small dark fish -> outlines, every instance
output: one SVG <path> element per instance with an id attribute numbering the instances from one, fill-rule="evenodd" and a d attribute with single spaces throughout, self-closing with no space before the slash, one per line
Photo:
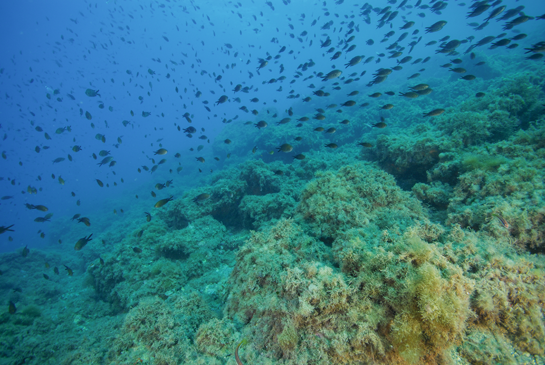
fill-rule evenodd
<path id="1" fill-rule="evenodd" d="M 371 143 L 367 142 L 361 142 L 356 145 L 359 145 L 366 148 L 371 148 L 374 146 Z"/>
<path id="2" fill-rule="evenodd" d="M 543 53 L 536 53 L 531 56 L 530 56 L 525 59 L 532 60 L 539 60 L 543 57 Z"/>
<path id="3" fill-rule="evenodd" d="M 146 212 L 145 213 L 146 217 L 146 221 L 149 222 L 150 222 L 152 218 L 150 213 Z"/>
<path id="4" fill-rule="evenodd" d="M 91 233 L 88 237 L 84 237 L 79 239 L 76 243 L 74 248 L 77 251 L 81 250 L 86 244 L 92 240 L 92 235 Z"/>
<path id="5" fill-rule="evenodd" d="M 100 187 L 103 187 L 104 185 L 102 181 L 98 179 L 96 179 L 97 183 Z"/>
<path id="6" fill-rule="evenodd" d="M 426 28 L 426 33 L 436 32 L 441 30 L 447 23 L 446 21 L 438 21 L 431 26 Z"/>
<path id="7" fill-rule="evenodd" d="M 401 93 L 398 95 L 411 99 L 417 98 L 419 95 L 419 94 L 415 92 L 411 92 L 403 93 L 399 92 Z"/>
<path id="8" fill-rule="evenodd" d="M 492 43 L 492 46 L 491 44 L 490 49 L 493 49 L 498 47 L 507 46 L 511 41 L 511 39 L 505 38 L 502 39 L 496 42 Z"/>
<path id="9" fill-rule="evenodd" d="M 15 305 L 12 301 L 9 301 L 9 303 L 8 312 L 12 315 L 16 313 L 17 309 Z"/>
<path id="10" fill-rule="evenodd" d="M 41 222 L 41 223 L 50 221 L 50 219 L 45 217 L 38 217 L 33 220 L 36 222 Z"/>
<path id="11" fill-rule="evenodd" d="M 68 266 L 64 265 L 63 265 L 69 276 L 73 276 L 73 273 L 72 268 L 71 270 Z"/>
<path id="12" fill-rule="evenodd" d="M 284 144 L 277 148 L 278 150 L 278 152 L 283 152 L 287 153 L 292 151 L 293 149 L 294 148 L 290 145 L 288 144 Z"/>
<path id="13" fill-rule="evenodd" d="M 492 216 L 498 218 L 498 219 L 504 228 L 509 229 L 509 224 L 504 218 L 497 214 L 493 213 Z"/>
<path id="14" fill-rule="evenodd" d="M 215 102 L 215 105 L 217 105 L 225 103 L 228 99 L 229 98 L 225 95 L 221 96 L 218 100 L 218 101 Z"/>
<path id="15" fill-rule="evenodd" d="M 425 84 L 420 84 L 410 87 L 408 87 L 414 91 L 421 91 L 429 88 L 429 85 Z"/>
<path id="16" fill-rule="evenodd" d="M 133 247 L 133 251 L 136 253 L 141 253 L 142 251 L 143 250 L 137 247 Z"/>
<path id="17" fill-rule="evenodd" d="M 421 96 L 423 96 L 431 94 L 433 91 L 433 89 L 429 88 L 426 89 L 417 91 L 416 92 L 417 94 Z"/>
<path id="18" fill-rule="evenodd" d="M 22 251 L 22 255 L 23 257 L 27 257 L 30 251 L 27 246 L 25 246 Z"/>
<path id="19" fill-rule="evenodd" d="M 169 202 L 173 200 L 173 196 L 171 196 L 168 198 L 162 199 L 157 202 L 154 206 L 155 208 L 159 208 L 163 206 Z"/>
<path id="20" fill-rule="evenodd" d="M 438 116 L 444 113 L 446 111 L 443 109 L 435 109 L 429 112 L 424 114 L 423 116 L 426 117 L 431 117 Z"/>
<path id="21" fill-rule="evenodd" d="M 520 17 L 516 18 L 513 20 L 504 25 L 503 30 L 507 30 L 511 29 L 515 26 L 523 23 L 531 19 L 533 19 L 532 17 L 525 15 L 521 15 Z"/>
<path id="22" fill-rule="evenodd" d="M 259 121 L 258 123 L 254 124 L 255 127 L 259 129 L 267 127 L 269 125 L 264 121 Z"/>
<path id="23" fill-rule="evenodd" d="M 407 29 L 412 27 L 415 23 L 414 21 L 409 21 L 405 23 L 400 29 L 401 30 Z"/>
<path id="24" fill-rule="evenodd" d="M 338 145 L 334 143 L 328 143 L 330 144 L 326 144 L 325 147 L 329 148 L 334 149 L 338 148 Z"/>
<path id="25" fill-rule="evenodd" d="M 78 219 L 78 223 L 84 223 L 88 228 L 91 225 L 90 220 L 88 217 L 83 217 Z"/>
<path id="26" fill-rule="evenodd" d="M 205 201 L 206 200 L 210 198 L 210 194 L 204 193 L 202 193 L 195 197 L 192 201 L 196 203 Z"/>
<path id="27" fill-rule="evenodd" d="M 166 149 L 162 148 L 155 151 L 154 150 L 154 155 L 164 155 L 168 153 L 168 151 Z"/>
<path id="28" fill-rule="evenodd" d="M 468 14 L 467 18 L 474 17 L 481 15 L 484 12 L 489 9 L 490 5 L 486 4 L 482 4 L 484 5 L 477 6 L 472 12 Z"/>
<path id="29" fill-rule="evenodd" d="M 381 129 L 385 128 L 386 126 L 387 128 L 387 124 L 381 121 L 381 122 L 376 123 L 370 126 L 371 128 L 375 127 Z"/>
<path id="30" fill-rule="evenodd" d="M 11 232 L 15 231 L 10 228 L 14 226 L 15 225 L 12 225 L 8 226 L 0 226 L 0 234 L 4 233 L 8 231 L 13 231 Z"/>
<path id="31" fill-rule="evenodd" d="M 293 156 L 295 160 L 296 159 L 301 160 L 305 159 L 306 156 L 302 154 L 300 154 Z"/>
<path id="32" fill-rule="evenodd" d="M 333 79 L 339 77 L 342 73 L 342 71 L 338 70 L 334 70 L 330 72 L 325 76 L 324 76 L 322 80 L 325 81 Z"/>
<path id="33" fill-rule="evenodd" d="M 97 96 L 101 97 L 100 93 L 99 95 L 99 90 L 97 90 L 87 89 L 85 92 L 86 95 L 90 97 L 94 97 Z"/>
<path id="34" fill-rule="evenodd" d="M 492 10 L 492 11 L 485 21 L 486 22 L 502 13 L 505 10 L 506 6 L 504 5 Z"/>
<path id="35" fill-rule="evenodd" d="M 358 56 L 354 57 L 347 63 L 345 65 L 346 68 L 357 65 L 357 64 L 361 62 L 363 58 L 362 56 Z M 348 49 L 347 52 L 352 50 L 353 49 Z M 349 48 L 355 47 L 355 45 L 354 45 Z"/>

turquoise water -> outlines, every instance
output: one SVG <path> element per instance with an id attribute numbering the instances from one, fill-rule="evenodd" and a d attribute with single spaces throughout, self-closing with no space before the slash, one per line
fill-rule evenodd
<path id="1" fill-rule="evenodd" d="M 163 2 L 22 2 L 1 5 L 3 50 L 0 60 L 1 109 L 0 292 L 0 364 L 412 364 L 542 364 L 545 357 L 544 164 L 544 4 L 530 1 L 463 2 L 389 1 L 362 3 L 341 0 L 320 2 L 286 0 L 266 2 L 169 1 Z"/>

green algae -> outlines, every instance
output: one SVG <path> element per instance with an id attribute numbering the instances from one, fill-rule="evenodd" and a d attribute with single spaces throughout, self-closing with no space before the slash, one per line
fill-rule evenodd
<path id="1" fill-rule="evenodd" d="M 506 158 L 502 156 L 495 156 L 472 154 L 468 154 L 463 157 L 462 164 L 464 170 L 469 171 L 478 169 L 486 171 L 494 171 L 498 169 L 502 164 L 507 162 Z"/>

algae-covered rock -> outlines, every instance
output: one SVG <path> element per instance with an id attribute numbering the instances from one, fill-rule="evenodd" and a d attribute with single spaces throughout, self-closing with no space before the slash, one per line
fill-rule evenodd
<path id="1" fill-rule="evenodd" d="M 465 276 L 463 270 L 450 262 L 442 253 L 440 242 L 435 243 L 445 232 L 439 227 L 428 225 L 405 229 L 405 233 L 377 229 L 366 235 L 357 229 L 342 232 L 333 243 L 332 249 L 306 235 L 295 221 L 282 220 L 274 227 L 262 233 L 254 233 L 239 254 L 231 280 L 232 288 L 225 311 L 227 316 L 245 324 L 255 347 L 266 349 L 271 356 L 288 358 L 292 364 L 321 360 L 333 363 L 363 363 L 372 361 L 385 364 L 434 362 L 449 358 L 451 348 L 461 341 L 469 319 L 473 316 L 469 299 L 473 289 L 473 281 Z"/>
<path id="2" fill-rule="evenodd" d="M 486 363 L 495 362 L 516 363 L 520 361 L 514 357 L 526 353 L 542 357 L 545 352 L 545 323 L 542 316 L 545 311 L 545 264 L 540 256 L 522 252 L 511 244 L 507 237 L 493 238 L 483 231 L 478 233 L 461 229 L 459 225 L 455 225 L 444 237 L 444 252 L 447 257 L 465 272 L 465 276 L 473 280 L 475 289 L 471 296 L 471 308 L 474 314 L 469 321 L 466 339 L 459 348 L 459 353 L 471 363 Z"/>
<path id="3" fill-rule="evenodd" d="M 104 256 L 104 265 L 98 263 L 87 268 L 95 289 L 102 298 L 115 304 L 116 309 L 125 310 L 132 307 L 143 297 L 165 295 L 181 289 L 193 280 L 200 281 L 200 285 L 213 281 L 218 284 L 226 280 L 215 269 L 234 259 L 233 249 L 239 245 L 239 236 L 227 236 L 225 227 L 209 215 L 192 221 L 186 228 L 179 230 L 166 230 L 164 223 L 161 230 L 148 230 L 140 236 L 126 237 L 123 245 L 116 248 L 111 256 Z M 147 226 L 161 226 L 158 220 Z M 134 247 L 140 248 L 143 252 L 135 253 Z"/>
<path id="4" fill-rule="evenodd" d="M 156 297 L 144 299 L 127 314 L 120 335 L 116 340 L 112 349 L 109 354 L 109 360 L 117 363 L 140 358 L 145 362 L 164 363 L 174 364 L 186 361 L 195 355 L 191 348 L 191 340 L 201 324 L 209 321 L 215 316 L 203 299 L 194 291 L 165 301 Z"/>
<path id="5" fill-rule="evenodd" d="M 291 196 L 279 193 L 273 193 L 265 196 L 247 195 L 243 198 L 240 205 L 240 209 L 243 214 L 244 226 L 256 229 L 262 226 L 272 220 L 276 220 L 284 217 L 286 218 L 294 214 L 297 203 Z"/>
<path id="6" fill-rule="evenodd" d="M 495 237 L 510 236 L 514 245 L 536 252 L 544 252 L 545 246 L 545 219 L 543 213 L 545 202 L 542 197 L 545 193 L 545 187 L 542 176 L 545 172 L 543 141 L 545 137 L 545 126 L 542 122 L 538 127 L 533 127 L 526 131 L 520 131 L 507 141 L 502 141 L 479 150 L 490 157 L 477 159 L 468 164 L 466 156 L 462 162 L 466 165 L 464 173 L 460 175 L 458 183 L 455 187 L 448 209 L 449 216 L 447 224 L 459 223 L 464 227 L 470 227 L 476 230 L 483 230 Z"/>
<path id="7" fill-rule="evenodd" d="M 196 334 L 195 341 L 198 350 L 202 352 L 213 356 L 224 357 L 232 352 L 232 348 L 236 345 L 235 340 L 236 340 L 235 336 L 236 330 L 234 325 L 229 321 L 225 319 L 220 320 L 215 318 L 207 322 L 202 324 L 199 328 Z"/>
<path id="8" fill-rule="evenodd" d="M 451 186 L 439 181 L 437 181 L 430 184 L 418 183 L 413 186 L 412 190 L 413 192 L 419 200 L 432 206 L 439 210 L 444 210 L 448 207 L 453 190 Z"/>
<path id="9" fill-rule="evenodd" d="M 345 166 L 337 172 L 326 172 L 317 174 L 316 179 L 307 184 L 303 192 L 298 211 L 309 226 L 312 234 L 324 240 L 334 240 L 339 233 L 347 229 L 368 226 L 371 219 L 378 218 L 374 221 L 383 228 L 396 224 L 409 225 L 414 219 L 424 219 L 423 211 L 418 201 L 410 197 L 409 193 L 403 192 L 396 184 L 392 176 L 370 164 L 359 163 Z"/>
<path id="10" fill-rule="evenodd" d="M 539 100 L 543 95 L 542 87 L 543 81 L 533 77 L 530 73 L 525 73 L 508 80 L 495 81 L 496 88 L 491 87 L 492 92 L 481 98 L 466 99 L 455 109 L 449 109 L 429 123 L 415 123 L 408 126 L 400 133 L 381 135 L 377 140 L 377 144 L 373 154 L 378 160 L 382 168 L 408 184 L 410 189 L 414 183 L 430 181 L 430 174 L 434 175 L 432 180 L 439 180 L 454 185 L 457 177 L 457 165 L 450 166 L 450 175 L 437 174 L 438 164 L 450 161 L 444 154 L 462 155 L 471 146 L 483 146 L 488 143 L 496 143 L 510 138 L 514 133 L 522 128 L 528 128 L 530 124 L 540 118 L 542 108 Z"/>

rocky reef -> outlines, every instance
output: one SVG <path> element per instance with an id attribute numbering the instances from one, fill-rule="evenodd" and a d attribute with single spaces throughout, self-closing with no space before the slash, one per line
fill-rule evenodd
<path id="1" fill-rule="evenodd" d="M 109 244 L 90 244 L 72 259 L 75 276 L 53 276 L 45 281 L 32 268 L 46 261 L 59 266 L 61 253 L 33 250 L 26 261 L 17 253 L 0 258 L 7 298 L 22 304 L 17 315 L 0 315 L 0 341 L 9 345 L 5 357 L 15 361 L 31 358 L 41 362 L 52 358 L 47 349 L 53 345 L 52 339 L 35 340 L 47 330 L 56 335 L 57 364 L 88 362 L 115 364 L 235 364 L 234 350 L 244 338 L 248 341 L 238 349 L 242 364 L 481 364 L 543 362 L 545 351 L 545 323 L 543 316 L 545 301 L 545 210 L 543 177 L 545 173 L 545 123 L 543 115 L 543 80 L 522 74 L 501 84 L 482 98 L 470 99 L 432 119 L 392 123 L 389 132 L 371 131 L 367 137 L 376 139 L 375 148 L 359 148 L 355 136 L 365 128 L 360 124 L 342 137 L 346 144 L 331 152 L 315 151 L 318 140 L 306 140 L 306 159 L 269 162 L 253 159 L 226 168 L 197 188 L 173 190 L 177 199 L 154 211 L 149 221 L 131 216 L 126 226 L 105 227 L 95 240 L 111 237 Z M 268 131 L 266 147 L 280 145 L 283 137 Z M 35 335 L 14 340 L 9 337 L 24 330 Z M 18 262 L 25 276 L 8 268 Z M 78 333 L 77 337 L 61 337 L 60 333 Z"/>

